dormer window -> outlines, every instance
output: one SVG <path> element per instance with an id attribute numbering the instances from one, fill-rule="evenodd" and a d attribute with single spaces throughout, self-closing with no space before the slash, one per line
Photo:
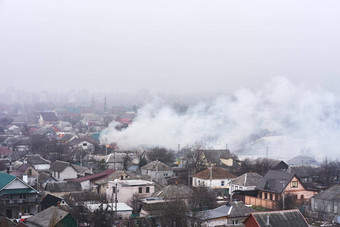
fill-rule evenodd
<path id="1" fill-rule="evenodd" d="M 291 188 L 297 188 L 298 186 L 298 181 L 292 181 L 291 184 Z"/>

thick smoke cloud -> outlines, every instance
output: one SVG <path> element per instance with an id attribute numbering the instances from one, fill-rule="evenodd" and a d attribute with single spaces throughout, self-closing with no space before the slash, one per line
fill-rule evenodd
<path id="1" fill-rule="evenodd" d="M 340 137 L 340 126 L 339 100 L 332 94 L 322 89 L 308 89 L 302 86 L 295 85 L 283 78 L 277 78 L 257 90 L 240 89 L 231 96 L 221 96 L 210 102 L 204 102 L 191 106 L 183 113 L 179 113 L 161 100 L 157 99 L 141 108 L 132 124 L 127 128 L 121 131 L 115 130 L 116 122 L 112 122 L 103 132 L 100 140 L 117 143 L 123 149 L 132 148 L 141 145 L 157 145 L 169 148 L 176 149 L 178 144 L 184 145 L 191 145 L 197 142 L 204 142 L 213 148 L 225 148 L 228 143 L 228 148 L 240 155 L 265 155 L 267 146 L 269 157 L 288 159 L 298 154 L 308 154 L 318 158 L 329 157 L 338 158 L 340 154 L 338 146 Z"/>

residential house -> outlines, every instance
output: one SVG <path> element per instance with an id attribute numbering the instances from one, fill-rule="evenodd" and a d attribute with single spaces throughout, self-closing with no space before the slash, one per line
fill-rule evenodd
<path id="1" fill-rule="evenodd" d="M 45 189 L 44 190 L 45 192 L 53 195 L 58 197 L 62 197 L 71 193 L 81 193 L 82 191 L 81 185 L 80 182 L 66 182 L 64 181 L 62 182 L 46 183 Z"/>
<path id="2" fill-rule="evenodd" d="M 56 206 L 52 206 L 42 211 L 27 219 L 24 223 L 29 227 L 43 226 L 50 227 L 58 227 L 62 226 L 73 227 L 78 227 L 77 223 L 73 218 L 70 213 L 64 210 L 63 210 Z"/>
<path id="3" fill-rule="evenodd" d="M 252 213 L 247 217 L 243 223 L 244 223 L 245 227 L 300 227 L 307 227 L 309 226 L 305 219 L 299 210 L 282 210 L 284 211 L 280 211 L 262 212 Z"/>
<path id="4" fill-rule="evenodd" d="M 161 218 L 164 213 L 164 209 L 167 209 L 169 204 L 178 202 L 182 207 L 186 207 L 189 199 L 191 195 L 192 191 L 190 188 L 184 185 L 168 185 L 160 190 L 155 192 L 149 197 L 139 200 L 141 204 L 140 213 L 139 212 L 140 217 L 145 217 L 152 220 L 152 223 L 160 223 Z"/>
<path id="5" fill-rule="evenodd" d="M 253 205 L 260 206 L 270 209 L 277 209 L 278 203 L 283 197 L 289 195 L 294 196 L 297 203 L 302 203 L 313 196 L 319 192 L 306 188 L 303 183 L 296 174 L 273 170 L 269 170 L 262 179 L 256 186 L 257 193 L 257 197 L 249 196 L 245 195 L 245 203 Z"/>
<path id="6" fill-rule="evenodd" d="M 120 170 L 116 170 L 111 174 L 109 174 L 102 178 L 93 181 L 92 186 L 92 191 L 97 193 L 98 194 L 102 195 L 106 195 L 107 190 L 109 181 L 113 181 L 117 179 L 123 180 L 130 179 L 130 175 L 125 171 Z"/>
<path id="7" fill-rule="evenodd" d="M 23 164 L 15 171 L 11 172 L 11 175 L 13 175 L 19 178 L 30 185 L 31 186 L 36 186 L 37 184 L 37 179 L 39 175 L 38 171 L 34 169 L 35 168 L 31 165 L 27 163 L 24 164 Z"/>
<path id="8" fill-rule="evenodd" d="M 340 185 L 338 184 L 337 184 L 326 190 L 318 194 L 313 196 L 311 199 L 311 205 L 310 209 L 309 216 L 323 220 L 331 221 L 335 219 L 338 223 L 338 218 L 340 215 Z"/>
<path id="9" fill-rule="evenodd" d="M 0 214 L 8 217 L 9 218 L 20 218 L 21 215 L 36 214 L 38 211 L 38 207 L 40 200 L 40 196 L 38 191 L 20 179 L 14 176 L 4 173 L 0 173 Z"/>
<path id="10" fill-rule="evenodd" d="M 23 158 L 23 163 L 27 163 L 31 165 L 34 169 L 38 171 L 42 170 L 46 170 L 50 169 L 51 163 L 50 161 L 43 158 L 38 154 L 36 155 L 26 155 L 24 159 Z"/>
<path id="11" fill-rule="evenodd" d="M 159 161 L 153 161 L 141 167 L 141 174 L 150 176 L 151 178 L 157 181 L 162 184 L 166 184 L 166 179 L 168 179 L 172 177 L 173 175 L 173 171 L 170 167 L 163 163 Z"/>
<path id="12" fill-rule="evenodd" d="M 90 140 L 82 138 L 75 138 L 77 139 L 72 139 L 68 144 L 71 150 L 72 149 L 78 149 L 85 150 L 94 151 L 94 144 Z"/>
<path id="13" fill-rule="evenodd" d="M 319 177 L 319 172 L 317 168 L 310 166 L 289 166 L 289 167 L 286 172 L 295 173 L 303 183 L 312 182 L 317 182 L 317 181 Z"/>
<path id="14" fill-rule="evenodd" d="M 223 166 L 229 168 L 237 168 L 240 166 L 240 162 L 236 157 L 236 156 L 231 153 L 230 150 L 226 149 L 222 149 L 220 150 L 202 150 L 204 157 L 203 159 L 206 161 L 206 165 L 207 167 L 210 165 L 219 166 Z"/>
<path id="15" fill-rule="evenodd" d="M 90 191 L 92 188 L 93 184 L 97 181 L 99 181 L 109 177 L 111 175 L 117 171 L 112 169 L 108 169 L 104 171 L 96 174 L 89 175 L 82 177 L 74 179 L 69 180 L 71 181 L 75 181 L 80 182 L 84 191 Z M 124 173 L 126 172 L 121 171 L 119 171 L 123 173 L 121 173 L 122 179 L 125 179 Z M 110 179 L 113 180 L 115 179 Z"/>
<path id="16" fill-rule="evenodd" d="M 117 180 L 113 181 L 109 181 L 108 183 L 108 187 L 107 192 L 106 194 L 109 201 L 113 200 L 114 196 L 117 196 L 118 202 L 125 202 L 125 203 L 129 202 L 132 198 L 134 194 L 137 194 L 139 198 L 145 198 L 151 196 L 154 191 L 154 183 L 150 181 L 140 180 Z"/>
<path id="17" fill-rule="evenodd" d="M 50 170 L 53 177 L 59 181 L 67 180 L 69 179 L 73 179 L 77 178 L 78 174 L 78 173 L 74 166 L 71 164 L 67 162 L 57 160 L 51 165 Z"/>
<path id="18" fill-rule="evenodd" d="M 193 178 L 192 183 L 193 187 L 199 187 L 203 186 L 205 187 L 209 187 L 213 189 L 226 189 L 228 194 L 229 193 L 230 183 L 230 181 L 236 177 L 236 176 L 221 167 L 213 167 L 204 170 L 197 173 L 192 176 Z"/>
<path id="19" fill-rule="evenodd" d="M 124 161 L 127 157 L 128 154 L 126 153 L 117 152 L 113 152 L 103 157 L 109 169 L 123 170 L 124 168 Z"/>
<path id="20" fill-rule="evenodd" d="M 125 203 L 121 202 L 116 202 L 118 203 L 101 204 L 103 203 L 89 204 L 87 204 L 86 207 L 87 207 L 89 211 L 94 212 L 99 210 L 102 208 L 104 211 L 107 207 L 108 211 L 112 212 L 112 206 L 114 208 L 113 210 L 116 212 L 117 216 L 123 219 L 127 219 L 131 217 L 133 209 Z"/>
<path id="21" fill-rule="evenodd" d="M 156 198 L 161 199 L 166 201 L 169 200 L 175 200 L 179 199 L 184 200 L 188 200 L 192 192 L 192 191 L 188 186 L 184 185 L 168 185 L 160 190 L 155 192 L 151 195 L 151 198 Z"/>
<path id="22" fill-rule="evenodd" d="M 250 191 L 254 190 L 259 181 L 263 178 L 262 176 L 254 172 L 250 172 L 242 175 L 231 180 L 230 183 L 230 188 L 229 192 L 231 196 L 235 190 L 236 192 L 237 190 L 242 191 Z"/>
<path id="23" fill-rule="evenodd" d="M 198 212 L 192 214 L 190 219 L 191 225 L 193 224 L 197 226 L 231 226 L 236 225 L 240 226 L 250 213 L 256 211 L 251 208 L 247 206 L 241 201 L 237 201 L 233 202 L 230 202 L 225 205 L 223 205 L 214 209 L 203 211 Z"/>
<path id="24" fill-rule="evenodd" d="M 39 116 L 38 123 L 40 127 L 41 127 L 47 124 L 56 124 L 58 121 L 59 120 L 54 112 L 41 112 Z"/>

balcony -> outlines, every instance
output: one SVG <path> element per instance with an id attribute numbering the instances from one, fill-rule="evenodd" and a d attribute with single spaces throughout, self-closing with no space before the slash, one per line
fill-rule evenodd
<path id="1" fill-rule="evenodd" d="M 10 199 L 2 198 L 0 202 L 1 205 L 11 205 L 20 204 L 35 203 L 39 203 L 39 199 L 37 198 L 33 198 L 17 199 Z"/>

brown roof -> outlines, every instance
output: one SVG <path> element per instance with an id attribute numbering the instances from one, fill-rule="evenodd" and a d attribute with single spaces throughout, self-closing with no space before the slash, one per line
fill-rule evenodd
<path id="1" fill-rule="evenodd" d="M 214 167 L 211 169 L 212 173 L 212 179 L 229 179 L 237 177 L 231 173 L 230 173 L 223 168 L 221 167 Z M 193 177 L 207 180 L 210 179 L 210 169 L 206 169 L 204 170 L 199 172 L 193 175 Z"/>

